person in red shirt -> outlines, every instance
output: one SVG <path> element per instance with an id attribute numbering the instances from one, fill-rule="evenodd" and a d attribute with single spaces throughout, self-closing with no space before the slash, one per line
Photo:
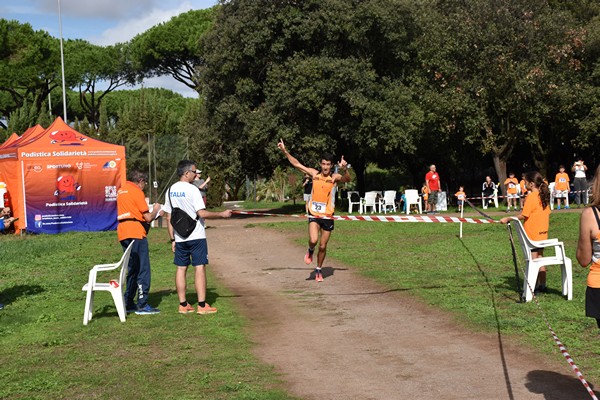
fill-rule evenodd
<path id="1" fill-rule="evenodd" d="M 568 198 L 570 186 L 570 180 L 568 175 L 565 171 L 564 165 L 559 165 L 559 173 L 556 174 L 555 178 L 554 195 L 557 200 L 557 210 L 561 210 L 561 199 L 565 198 L 565 209 L 569 209 L 569 203 Z"/>
<path id="2" fill-rule="evenodd" d="M 440 179 L 439 175 L 436 170 L 436 166 L 432 164 L 430 167 L 430 171 L 426 174 L 425 178 L 425 182 L 427 186 L 428 190 L 428 196 L 427 213 L 437 213 L 436 204 L 437 206 L 438 195 L 440 191 L 441 186 Z"/>
<path id="3" fill-rule="evenodd" d="M 118 220 L 117 235 L 124 251 L 130 243 L 135 240 L 129 261 L 126 282 L 125 299 L 127 312 L 134 312 L 138 314 L 156 314 L 161 311 L 147 304 L 151 278 L 148 242 L 146 237 L 147 233 L 145 226 L 156 218 L 161 208 L 160 203 L 155 203 L 151 212 L 146 202 L 143 190 L 147 183 L 148 178 L 146 174 L 140 171 L 132 170 L 129 174 L 127 182 L 117 191 L 117 202 Z M 134 302 L 137 291 L 137 307 Z"/>

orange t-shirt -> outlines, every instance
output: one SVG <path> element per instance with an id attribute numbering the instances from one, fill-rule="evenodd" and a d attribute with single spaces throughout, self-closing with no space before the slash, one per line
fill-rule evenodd
<path id="1" fill-rule="evenodd" d="M 594 288 L 600 288 L 600 260 L 592 263 L 590 269 L 587 279 L 587 286 Z M 593 246 L 594 256 L 598 257 L 597 251 L 598 243 L 600 243 L 600 232 L 595 238 Z"/>
<path id="2" fill-rule="evenodd" d="M 513 177 L 514 178 L 507 178 L 504 183 L 504 184 L 507 188 L 507 193 L 510 194 L 517 194 L 517 186 L 519 183 L 517 179 Z"/>
<path id="3" fill-rule="evenodd" d="M 521 196 L 525 196 L 526 195 L 528 191 L 526 187 L 526 183 L 524 179 L 522 179 L 519 183 L 521 190 Z"/>
<path id="4" fill-rule="evenodd" d="M 458 200 L 465 200 L 466 196 L 465 192 L 463 191 L 459 191 L 454 195 L 456 196 Z"/>
<path id="5" fill-rule="evenodd" d="M 423 196 L 423 200 L 426 201 L 428 200 L 429 188 L 428 190 L 427 186 L 423 186 L 421 190 Z"/>
<path id="6" fill-rule="evenodd" d="M 557 173 L 555 177 L 555 190 L 560 191 L 564 191 L 569 190 L 569 177 L 567 173 Z"/>
<path id="7" fill-rule="evenodd" d="M 331 175 L 326 177 L 319 173 L 313 179 L 313 185 L 311 199 L 309 202 L 309 211 L 311 215 L 322 217 L 323 216 L 332 216 L 334 212 L 334 207 L 332 199 L 332 191 L 335 184 Z"/>
<path id="8" fill-rule="evenodd" d="M 540 201 L 539 192 L 533 190 L 525 199 L 525 203 L 523 208 L 522 215 L 526 218 L 523 224 L 525 231 L 530 239 L 535 241 L 544 240 L 548 238 L 550 208 L 549 204 L 544 210 Z"/>
<path id="9" fill-rule="evenodd" d="M 127 181 L 125 185 L 118 190 L 117 195 L 117 204 L 118 220 L 133 219 L 138 221 L 126 221 L 118 223 L 117 232 L 119 241 L 126 239 L 141 239 L 146 237 L 145 229 L 139 221 L 145 221 L 143 214 L 149 212 L 143 191 L 133 182 Z"/>

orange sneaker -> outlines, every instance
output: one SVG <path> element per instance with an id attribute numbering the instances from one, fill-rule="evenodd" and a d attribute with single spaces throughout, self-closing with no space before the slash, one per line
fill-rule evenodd
<path id="1" fill-rule="evenodd" d="M 304 257 L 304 261 L 307 265 L 312 263 L 313 258 L 313 254 L 312 254 L 308 250 Z"/>
<path id="2" fill-rule="evenodd" d="M 320 270 L 317 270 L 315 273 L 315 280 L 318 282 L 323 282 L 323 278 L 322 273 Z"/>
<path id="3" fill-rule="evenodd" d="M 197 306 L 197 314 L 207 314 L 216 313 L 217 311 L 217 309 L 213 307 L 211 307 L 207 302 L 204 307 Z"/>
<path id="4" fill-rule="evenodd" d="M 194 307 L 190 304 L 189 303 L 185 306 L 183 306 L 179 305 L 179 309 L 178 312 L 182 314 L 185 314 L 194 312 Z"/>

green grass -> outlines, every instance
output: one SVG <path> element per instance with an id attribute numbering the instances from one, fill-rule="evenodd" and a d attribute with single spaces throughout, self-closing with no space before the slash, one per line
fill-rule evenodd
<path id="1" fill-rule="evenodd" d="M 115 399 L 151 398 L 164 399 L 288 399 L 280 380 L 272 368 L 259 362 L 251 353 L 251 345 L 245 333 L 246 321 L 235 311 L 230 292 L 209 277 L 207 300 L 219 308 L 219 314 L 206 316 L 176 314 L 178 300 L 174 288 L 174 269 L 171 250 L 164 231 L 152 230 L 150 236 L 152 279 L 150 303 L 164 310 L 160 315 L 150 316 L 130 315 L 126 323 L 120 323 L 109 293 L 98 293 L 95 298 L 94 317 L 87 327 L 82 325 L 85 294 L 81 290 L 92 264 L 117 261 L 122 253 L 114 232 L 74 233 L 18 237 L 0 236 L 0 303 L 7 305 L 0 313 L 0 347 L 2 351 L 0 374 L 0 398 L 20 399 L 84 398 Z M 189 300 L 194 298 L 192 271 L 188 271 Z"/>
<path id="2" fill-rule="evenodd" d="M 565 370 L 571 371 L 552 338 L 541 314 L 534 303 L 519 303 L 512 254 L 506 225 L 463 224 L 463 239 L 458 238 L 459 224 L 393 223 L 336 221 L 335 230 L 328 247 L 328 256 L 354 267 L 363 275 L 378 281 L 390 289 L 409 293 L 436 307 L 452 314 L 458 322 L 475 331 L 500 334 L 565 364 Z M 585 293 L 587 270 L 577 264 L 575 254 L 578 231 L 579 213 L 552 213 L 549 237 L 556 237 L 565 242 L 567 254 L 573 261 L 573 301 L 567 301 L 561 294 L 561 275 L 559 266 L 548 267 L 548 280 L 549 292 L 538 299 L 551 325 L 589 381 L 600 383 L 600 352 L 597 345 L 598 331 L 594 320 L 585 316 Z M 306 244 L 306 224 L 286 223 L 267 224 L 287 232 L 297 232 L 297 243 Z M 524 267 L 519 247 L 519 268 Z M 521 283 L 524 275 L 520 269 Z M 515 245 L 519 246 L 515 233 Z"/>

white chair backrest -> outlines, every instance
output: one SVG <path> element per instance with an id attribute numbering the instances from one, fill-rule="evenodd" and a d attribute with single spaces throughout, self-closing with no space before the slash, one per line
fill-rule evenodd
<path id="1" fill-rule="evenodd" d="M 359 192 L 355 191 L 349 191 L 347 192 L 348 200 L 354 203 L 359 203 L 360 201 L 360 197 Z"/>
<path id="2" fill-rule="evenodd" d="M 527 261 L 529 261 L 531 254 L 532 249 L 536 248 L 531 241 L 531 240 L 527 235 L 523 226 L 520 220 L 513 218 L 510 222 L 512 227 L 514 227 L 517 232 L 520 244 L 521 244 L 522 250 Z"/>
<path id="3" fill-rule="evenodd" d="M 384 194 L 384 202 L 387 204 L 393 204 L 395 201 L 396 195 L 396 191 L 385 191 Z"/>
<path id="4" fill-rule="evenodd" d="M 405 198 L 407 203 L 417 203 L 419 200 L 419 195 L 418 190 L 414 189 L 407 189 L 409 190 L 405 190 Z"/>
<path id="5" fill-rule="evenodd" d="M 372 191 L 370 192 L 366 192 L 365 195 L 365 203 L 368 204 L 375 204 L 377 196 L 377 192 Z"/>

